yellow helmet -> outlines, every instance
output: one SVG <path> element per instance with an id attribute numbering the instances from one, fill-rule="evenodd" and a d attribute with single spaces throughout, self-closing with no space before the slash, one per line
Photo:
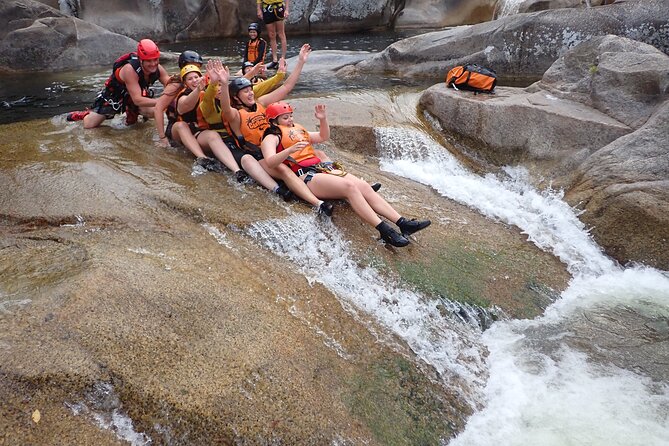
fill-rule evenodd
<path id="1" fill-rule="evenodd" d="M 181 69 L 180 73 L 180 77 L 182 81 L 187 74 L 191 72 L 196 72 L 202 76 L 202 74 L 201 70 L 198 66 L 191 64 L 187 65 L 186 65 Z"/>

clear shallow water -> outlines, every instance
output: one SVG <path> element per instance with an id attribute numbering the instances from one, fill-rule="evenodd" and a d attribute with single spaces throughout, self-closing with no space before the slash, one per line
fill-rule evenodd
<path id="1" fill-rule="evenodd" d="M 14 75 L 4 75 L 0 77 L 0 124 L 25 120 L 45 118 L 75 110 L 79 110 L 91 105 L 111 70 L 112 60 L 108 66 L 55 73 L 26 73 Z M 292 37 L 288 34 L 289 46 L 288 57 L 297 56 L 301 44 L 309 42 L 314 50 L 336 50 L 378 52 L 397 40 L 417 34 L 417 30 L 402 32 L 300 36 Z M 238 39 L 230 38 L 215 40 L 204 40 L 160 45 L 163 52 L 170 51 L 176 54 L 174 61 L 164 63 L 165 68 L 171 73 L 177 72 L 176 55 L 187 49 L 192 49 L 201 53 L 205 58 L 219 58 L 232 67 L 238 67 L 241 63 L 241 55 L 245 41 L 242 37 Z M 354 82 L 341 82 L 329 74 L 318 73 L 310 74 L 304 73 L 301 80 L 294 90 L 295 94 L 327 94 L 333 91 L 357 89 L 368 86 L 387 87 L 406 83 L 397 79 L 373 77 L 358 80 Z M 159 95 L 161 88 L 158 83 L 155 92 Z"/>

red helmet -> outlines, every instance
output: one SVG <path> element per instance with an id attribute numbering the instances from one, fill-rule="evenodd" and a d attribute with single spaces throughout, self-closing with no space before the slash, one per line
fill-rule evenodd
<path id="1" fill-rule="evenodd" d="M 289 113 L 293 113 L 293 109 L 288 103 L 282 102 L 277 102 L 270 105 L 266 108 L 265 115 L 267 119 L 275 119 L 279 116 L 283 114 Z"/>
<path id="2" fill-rule="evenodd" d="M 137 54 L 140 60 L 144 60 L 157 59 L 160 57 L 160 52 L 158 47 L 152 40 L 148 39 L 142 39 L 139 43 L 137 47 Z"/>

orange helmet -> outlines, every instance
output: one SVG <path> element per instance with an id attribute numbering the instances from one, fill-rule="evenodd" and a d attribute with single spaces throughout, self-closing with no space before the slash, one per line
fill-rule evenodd
<path id="1" fill-rule="evenodd" d="M 293 113 L 293 109 L 288 103 L 282 102 L 277 102 L 269 105 L 266 109 L 265 114 L 267 119 L 274 119 L 283 114 L 289 113 Z"/>
<path id="2" fill-rule="evenodd" d="M 158 47 L 152 40 L 148 39 L 143 39 L 138 43 L 137 50 L 137 54 L 140 60 L 144 60 L 157 59 L 160 57 L 160 52 Z"/>

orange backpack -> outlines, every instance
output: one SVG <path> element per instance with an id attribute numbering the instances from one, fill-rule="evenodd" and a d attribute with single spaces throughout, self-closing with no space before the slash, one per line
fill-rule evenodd
<path id="1" fill-rule="evenodd" d="M 491 69 L 482 67 L 474 64 L 469 64 L 462 66 L 457 66 L 451 69 L 448 73 L 445 80 L 448 87 L 478 92 L 492 93 L 495 87 L 497 80 L 497 76 L 495 71 Z"/>

